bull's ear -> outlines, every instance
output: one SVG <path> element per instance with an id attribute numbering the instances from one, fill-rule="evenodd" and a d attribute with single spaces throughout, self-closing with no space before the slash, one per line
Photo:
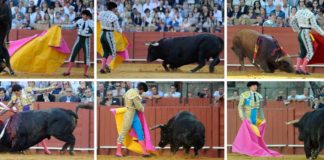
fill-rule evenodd
<path id="1" fill-rule="evenodd" d="M 150 42 L 146 42 L 145 45 L 146 46 L 150 46 L 152 44 Z"/>

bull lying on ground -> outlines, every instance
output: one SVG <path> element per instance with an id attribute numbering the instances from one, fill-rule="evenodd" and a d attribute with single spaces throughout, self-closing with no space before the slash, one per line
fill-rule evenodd
<path id="1" fill-rule="evenodd" d="M 304 142 L 304 149 L 306 156 L 307 159 L 311 159 L 313 160 L 317 159 L 318 156 L 322 149 L 324 145 L 324 109 L 319 109 L 314 111 L 305 113 L 301 119 L 288 122 L 287 124 L 293 124 L 294 127 L 298 128 L 299 134 L 298 140 L 299 138 L 299 140 Z"/>
<path id="2" fill-rule="evenodd" d="M 179 113 L 168 121 L 168 123 L 163 125 L 158 125 L 150 129 L 160 128 L 161 130 L 160 135 L 161 133 L 161 138 L 159 143 L 159 147 L 163 148 L 168 144 L 170 144 L 171 148 L 171 152 L 175 154 L 179 149 L 180 147 L 184 148 L 186 153 L 188 154 L 192 145 L 194 148 L 195 156 L 198 156 L 198 151 L 204 146 L 205 142 L 205 128 L 202 123 L 197 120 L 195 116 L 192 113 L 185 111 Z"/>
<path id="3" fill-rule="evenodd" d="M 149 46 L 148 49 L 147 61 L 150 62 L 154 61 L 158 59 L 162 59 L 163 61 L 162 65 L 166 71 L 175 70 L 181 66 L 190 64 L 194 63 L 198 63 L 198 66 L 191 70 L 191 72 L 195 72 L 199 70 L 205 66 L 206 61 L 209 61 L 211 57 L 213 59 L 209 66 L 209 72 L 212 73 L 214 72 L 214 67 L 220 62 L 219 55 L 223 51 L 224 47 L 224 43 L 223 39 L 214 35 L 210 34 L 199 34 L 199 35 L 183 37 L 169 38 L 164 38 L 156 42 L 145 43 Z"/>
<path id="4" fill-rule="evenodd" d="M 241 30 L 236 33 L 233 39 L 233 44 L 232 49 L 238 58 L 241 66 L 240 70 L 245 70 L 244 59 L 246 56 L 254 66 L 268 73 L 272 73 L 278 69 L 290 73 L 294 73 L 294 68 L 291 63 L 290 59 L 279 45 L 276 39 L 270 36 L 262 34 L 258 32 L 253 30 L 245 29 L 246 30 Z"/>
<path id="5" fill-rule="evenodd" d="M 64 153 L 69 146 L 71 156 L 74 154 L 74 147 L 76 139 L 73 134 L 74 129 L 76 128 L 78 116 L 78 112 L 79 108 L 89 109 L 93 109 L 93 106 L 91 105 L 82 104 L 77 106 L 75 111 L 59 108 L 55 108 L 44 110 L 37 110 L 22 112 L 17 113 L 10 117 L 9 122 L 0 122 L 0 132 L 5 128 L 3 137 L 0 140 L 0 152 L 20 152 L 26 150 L 31 147 L 39 143 L 45 139 L 50 139 L 51 135 L 58 139 L 65 142 L 61 150 L 61 153 Z"/>

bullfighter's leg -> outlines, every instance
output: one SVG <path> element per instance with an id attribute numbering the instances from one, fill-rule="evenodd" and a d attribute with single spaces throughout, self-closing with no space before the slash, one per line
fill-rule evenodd
<path id="1" fill-rule="evenodd" d="M 78 36 L 76 40 L 72 49 L 72 54 L 70 55 L 69 62 L 67 69 L 67 71 L 63 73 L 63 76 L 69 76 L 73 67 L 76 57 L 81 49 L 81 46 L 84 40 L 84 38 L 80 36 Z"/>
<path id="2" fill-rule="evenodd" d="M 203 56 L 199 56 L 198 65 L 198 66 L 190 71 L 193 73 L 199 70 L 205 66 L 206 62 L 205 58 Z M 198 54 L 201 55 L 203 54 Z"/>
<path id="3" fill-rule="evenodd" d="M 308 63 L 312 58 L 314 54 L 314 52 L 310 36 L 309 34 L 310 30 L 306 29 L 303 29 L 301 34 L 301 38 L 303 42 L 303 44 L 307 51 L 307 53 L 306 57 L 302 60 L 301 73 L 302 74 L 309 75 L 309 74 L 306 69 L 306 67 Z"/>
<path id="4" fill-rule="evenodd" d="M 220 63 L 220 59 L 217 57 L 218 58 L 214 58 L 212 62 L 210 63 L 209 68 L 209 72 L 212 73 L 214 72 L 215 68 L 215 66 L 219 64 Z"/>
<path id="5" fill-rule="evenodd" d="M 167 65 L 166 61 L 163 61 L 162 66 L 164 67 L 165 71 L 169 72 L 170 71 Z"/>

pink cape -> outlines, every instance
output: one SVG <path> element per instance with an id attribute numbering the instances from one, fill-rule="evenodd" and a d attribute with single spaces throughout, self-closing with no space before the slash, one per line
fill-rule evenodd
<path id="1" fill-rule="evenodd" d="M 150 134 L 148 126 L 143 112 L 137 112 L 139 119 L 142 125 L 144 135 L 145 139 L 144 142 L 145 140 L 146 149 L 149 151 L 154 151 L 156 150 L 153 144 L 152 143 L 150 136 Z M 137 138 L 136 132 L 135 132 L 133 128 L 132 128 L 129 134 L 131 136 Z M 114 109 L 109 110 L 115 115 L 116 114 L 116 110 Z"/>
<path id="2" fill-rule="evenodd" d="M 232 152 L 237 153 L 244 154 L 249 156 L 262 157 L 279 157 L 281 156 L 278 152 L 268 149 L 264 140 L 265 128 L 265 123 L 262 124 L 258 127 L 261 135 L 261 137 L 259 137 L 253 132 L 251 128 L 251 124 L 248 120 L 244 119 L 239 130 L 237 135 L 233 143 L 232 148 Z"/>

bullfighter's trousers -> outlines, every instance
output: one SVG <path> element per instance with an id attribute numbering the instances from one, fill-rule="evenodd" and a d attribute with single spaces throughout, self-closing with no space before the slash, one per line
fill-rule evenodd
<path id="1" fill-rule="evenodd" d="M 90 66 L 90 37 L 83 36 L 79 35 L 76 40 L 73 47 L 71 56 L 70 56 L 69 60 L 70 62 L 74 62 L 82 47 L 84 54 L 84 64 L 87 64 L 85 65 Z"/>
<path id="2" fill-rule="evenodd" d="M 108 58 L 109 55 L 112 55 L 114 58 L 116 54 L 116 44 L 114 38 L 114 34 L 113 34 L 114 32 L 110 30 L 102 30 L 100 39 L 104 53 L 103 57 L 106 58 Z"/>
<path id="3" fill-rule="evenodd" d="M 298 38 L 300 49 L 300 53 L 299 57 L 303 59 L 306 57 L 307 61 L 310 61 L 312 58 L 314 54 L 314 52 L 310 35 L 310 28 L 303 28 L 299 31 Z"/>
<path id="4" fill-rule="evenodd" d="M 137 136 L 138 136 L 138 140 L 140 141 L 144 140 L 144 136 L 143 129 L 138 116 L 135 110 L 127 108 L 127 110 L 124 115 L 124 119 L 122 124 L 122 128 L 120 133 L 117 139 L 117 143 L 121 145 L 125 138 L 125 137 L 129 132 L 132 127 L 135 131 Z"/>

